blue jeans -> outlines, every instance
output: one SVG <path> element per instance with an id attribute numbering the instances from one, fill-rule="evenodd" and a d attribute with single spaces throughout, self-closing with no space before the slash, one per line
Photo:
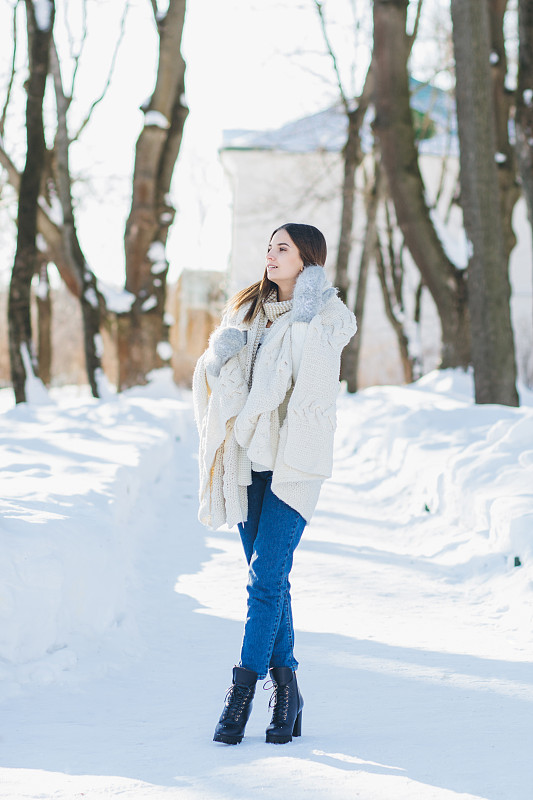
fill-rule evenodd
<path id="1" fill-rule="evenodd" d="M 249 569 L 247 615 L 241 653 L 240 665 L 257 673 L 259 678 L 266 677 L 269 667 L 287 667 L 297 669 L 298 664 L 293 655 L 294 635 L 292 617 L 289 576 L 293 561 L 293 554 L 301 538 L 306 522 L 303 517 L 274 494 L 271 487 L 272 471 L 257 472 L 252 471 L 252 483 L 248 487 L 248 517 L 245 523 L 240 523 L 238 527 Z"/>

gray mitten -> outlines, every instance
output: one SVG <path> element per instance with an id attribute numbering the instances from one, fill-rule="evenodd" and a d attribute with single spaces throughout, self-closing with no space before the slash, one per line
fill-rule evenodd
<path id="1" fill-rule="evenodd" d="M 218 329 L 211 335 L 210 345 L 213 355 L 209 357 L 206 362 L 206 370 L 215 376 L 219 375 L 222 366 L 231 358 L 239 353 L 246 344 L 247 340 L 247 331 L 232 326 Z"/>
<path id="2" fill-rule="evenodd" d="M 325 270 L 322 266 L 315 265 L 306 266 L 297 278 L 293 294 L 293 307 L 291 313 L 291 322 L 310 322 L 316 314 L 318 314 L 322 308 L 325 300 L 331 296 L 331 289 L 327 289 L 327 296 L 323 298 L 323 294 L 328 282 Z"/>
<path id="3" fill-rule="evenodd" d="M 221 328 L 216 330 L 212 337 L 211 342 L 216 356 L 221 359 L 224 363 L 232 357 L 238 354 L 245 345 L 247 340 L 247 331 L 234 327 L 229 327 Z"/>

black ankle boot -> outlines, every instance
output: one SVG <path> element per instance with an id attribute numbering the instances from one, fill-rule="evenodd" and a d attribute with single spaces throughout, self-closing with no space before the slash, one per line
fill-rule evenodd
<path id="1" fill-rule="evenodd" d="M 245 727 L 251 711 L 257 678 L 257 673 L 242 667 L 234 667 L 232 685 L 227 692 L 224 709 L 215 730 L 213 741 L 229 744 L 236 744 L 241 742 L 244 735 Z"/>
<path id="2" fill-rule="evenodd" d="M 269 669 L 271 678 L 274 684 L 274 691 L 270 703 L 273 710 L 272 719 L 266 731 L 266 742 L 282 744 L 292 741 L 292 737 L 301 736 L 301 727 L 303 703 L 303 699 L 297 685 L 296 675 L 291 668 L 281 667 Z"/>

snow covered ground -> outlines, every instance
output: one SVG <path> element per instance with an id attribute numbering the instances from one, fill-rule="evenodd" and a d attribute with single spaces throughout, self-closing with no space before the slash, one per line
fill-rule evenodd
<path id="1" fill-rule="evenodd" d="M 361 800 L 530 800 L 533 796 L 533 630 L 533 399 L 523 391 L 521 409 L 472 405 L 470 378 L 456 373 L 433 373 L 411 387 L 377 387 L 340 400 L 334 475 L 324 486 L 316 514 L 297 551 L 292 580 L 300 681 L 305 700 L 302 738 L 280 748 L 263 743 L 270 693 L 259 688 L 245 740 L 235 748 L 210 741 L 241 642 L 246 572 L 235 531 L 208 532 L 197 523 L 196 437 L 188 393 L 173 390 L 163 374 L 149 387 L 100 402 L 63 389 L 45 403 L 12 407 L 11 392 L 0 391 L 0 753 L 0 797 L 8 800 L 124 798 L 128 800 L 221 800 L 267 798 Z"/>

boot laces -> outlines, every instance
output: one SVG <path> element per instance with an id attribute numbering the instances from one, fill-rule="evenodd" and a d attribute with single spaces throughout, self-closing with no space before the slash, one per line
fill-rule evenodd
<path id="1" fill-rule="evenodd" d="M 284 722 L 287 720 L 289 705 L 289 685 L 277 685 L 272 681 L 268 681 L 263 685 L 263 689 L 268 690 L 274 688 L 269 702 L 269 706 L 273 711 L 272 722 Z"/>
<path id="2" fill-rule="evenodd" d="M 251 690 L 250 687 L 234 684 L 228 690 L 225 699 L 224 719 L 230 717 L 236 720 L 238 720 L 243 712 L 249 699 Z"/>

